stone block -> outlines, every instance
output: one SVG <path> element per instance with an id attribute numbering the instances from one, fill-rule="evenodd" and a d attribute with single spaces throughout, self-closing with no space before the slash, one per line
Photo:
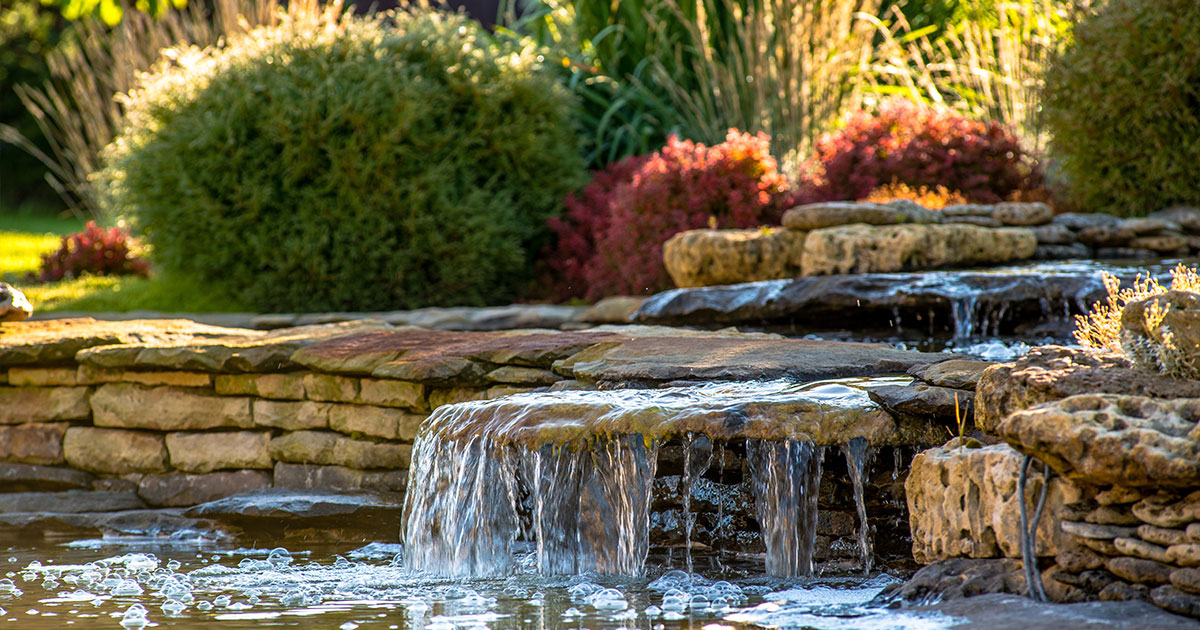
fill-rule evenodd
<path id="1" fill-rule="evenodd" d="M 524 387 L 512 385 L 497 385 L 486 390 L 485 399 L 494 399 L 517 394 L 527 393 L 538 389 L 533 387 Z"/>
<path id="2" fill-rule="evenodd" d="M 170 458 L 170 463 L 175 469 L 195 473 L 203 473 L 224 469 L 270 469 L 273 465 L 268 449 L 271 433 L 263 432 L 240 431 L 235 432 L 169 433 L 165 436 L 165 442 Z"/>
<path id="3" fill-rule="evenodd" d="M 318 401 L 354 403 L 360 402 L 360 396 L 361 388 L 360 379 L 356 378 L 317 373 L 308 373 L 303 378 L 303 385 L 308 399 Z"/>
<path id="4" fill-rule="evenodd" d="M 484 400 L 489 399 L 488 390 L 484 389 L 470 388 L 450 388 L 446 389 L 435 389 L 430 391 L 429 396 L 429 404 L 432 410 L 445 405 L 471 401 Z"/>
<path id="5" fill-rule="evenodd" d="M 918 270 L 953 265 L 991 264 L 1031 258 L 1037 246 L 1036 236 L 1026 228 L 986 228 L 970 225 L 949 224 L 945 225 L 904 225 L 882 226 L 852 225 L 815 230 L 808 233 L 805 241 L 802 268 L 805 276 Z"/>
<path id="6" fill-rule="evenodd" d="M 76 369 L 69 367 L 54 367 L 50 368 L 28 367 L 13 367 L 8 370 L 8 384 L 12 386 L 25 387 L 77 386 Z"/>
<path id="7" fill-rule="evenodd" d="M 246 395 L 270 399 L 293 400 L 305 400 L 304 379 L 304 373 L 298 373 L 216 375 L 215 380 L 216 393 L 223 395 Z"/>
<path id="8" fill-rule="evenodd" d="M 32 422 L 79 420 L 87 419 L 91 414 L 89 403 L 90 387 L 0 387 L 0 424 L 18 424 Z"/>
<path id="9" fill-rule="evenodd" d="M 79 491 L 56 492 L 0 493 L 0 513 L 27 512 L 42 512 L 64 514 L 95 512 L 110 512 L 141 509 L 146 507 L 145 503 L 135 494 L 127 492 Z"/>
<path id="10" fill-rule="evenodd" d="M 1035 226 L 1047 224 L 1054 218 L 1054 211 L 1047 204 L 1039 202 L 1002 202 L 995 205 L 991 216 L 1006 225 L 1015 226 Z"/>
<path id="11" fill-rule="evenodd" d="M 788 210 L 782 217 L 782 225 L 793 230 L 811 230 L 851 224 L 887 225 L 904 224 L 932 224 L 941 223 L 944 219 L 941 213 L 922 208 L 920 206 L 903 204 L 882 204 L 835 201 L 803 205 Z"/>
<path id="12" fill-rule="evenodd" d="M 0 425 L 0 461 L 15 462 L 30 464 L 59 464 L 64 462 L 62 447 L 63 436 L 70 425 L 66 423 L 28 423 L 20 425 Z"/>
<path id="13" fill-rule="evenodd" d="M 213 375 L 199 372 L 165 371 L 140 371 L 104 368 L 87 365 L 80 365 L 77 371 L 77 381 L 82 384 L 131 383 L 149 386 L 168 386 L 202 388 L 212 387 Z"/>
<path id="14" fill-rule="evenodd" d="M 663 263 L 677 287 L 697 287 L 740 283 L 800 276 L 806 232 L 783 228 L 769 229 L 707 230 L 690 230 L 673 235 L 663 246 Z"/>
<path id="15" fill-rule="evenodd" d="M 957 556 L 976 558 L 1021 558 L 1017 480 L 1024 457 L 1004 444 L 972 449 L 958 447 L 955 439 L 947 445 L 920 453 L 914 459 L 905 485 L 913 543 L 913 556 L 922 565 Z M 1066 547 L 1058 516 L 1063 505 L 1080 499 L 1080 489 L 1056 476 L 1051 482 L 1046 505 L 1037 533 L 1038 556 L 1056 555 Z M 1032 475 L 1026 489 L 1026 507 L 1034 506 L 1041 488 L 1041 475 Z"/>
<path id="16" fill-rule="evenodd" d="M 416 411 L 428 410 L 425 386 L 419 383 L 398 380 L 363 378 L 360 383 L 359 402 L 366 404 L 379 406 L 404 408 Z"/>
<path id="17" fill-rule="evenodd" d="M 63 441 L 64 459 L 74 468 L 101 474 L 121 474 L 137 472 L 166 472 L 168 468 L 168 455 L 162 435 L 150 432 L 88 427 L 71 427 L 66 431 Z"/>
<path id="18" fill-rule="evenodd" d="M 251 414 L 250 398 L 218 396 L 184 388 L 168 387 L 149 387 L 133 384 L 116 383 L 99 386 L 91 400 L 95 426 L 152 429 L 164 431 L 205 429 L 225 427 L 250 428 L 254 426 Z"/>
<path id="19" fill-rule="evenodd" d="M 329 423 L 329 410 L 335 403 L 329 403 L 306 401 L 295 401 L 255 400 L 253 404 L 253 414 L 255 425 L 290 430 L 315 429 L 327 428 Z"/>
<path id="20" fill-rule="evenodd" d="M 486 374 L 488 380 L 498 383 L 517 385 L 550 385 L 563 379 L 549 370 L 544 369 L 515 366 L 502 366 Z"/>
<path id="21" fill-rule="evenodd" d="M 269 446 L 271 456 L 278 461 L 306 464 L 335 465 L 358 469 L 407 469 L 410 463 L 412 446 L 408 444 L 383 443 L 352 439 L 337 433 L 320 431 L 294 431 L 272 439 Z"/>
<path id="22" fill-rule="evenodd" d="M 0 487 L 9 492 L 28 492 L 82 490 L 89 489 L 95 480 L 94 476 L 85 472 L 68 468 L 0 462 Z"/>
<path id="23" fill-rule="evenodd" d="M 415 439 L 418 428 L 428 415 L 411 413 L 398 409 L 365 405 L 331 404 L 329 411 L 329 428 L 342 433 L 357 434 L 394 440 L 411 441 Z"/>
<path id="24" fill-rule="evenodd" d="M 253 490 L 272 487 L 272 473 L 254 470 L 239 470 L 227 472 L 216 472 L 205 474 L 187 474 L 145 475 L 138 484 L 138 495 L 149 504 L 158 507 L 167 507 L 190 506 Z"/>
<path id="25" fill-rule="evenodd" d="M 339 466 L 327 466 L 308 464 L 296 464 L 277 462 L 274 471 L 274 484 L 277 488 L 356 490 L 363 489 L 393 492 L 404 492 L 407 482 L 408 471 L 381 471 L 371 472 Z"/>

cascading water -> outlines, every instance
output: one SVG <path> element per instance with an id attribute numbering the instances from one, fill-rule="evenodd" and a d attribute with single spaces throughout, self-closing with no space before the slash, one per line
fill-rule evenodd
<path id="1" fill-rule="evenodd" d="M 692 575 L 694 571 L 691 549 L 692 545 L 692 536 L 695 518 L 691 510 L 691 495 L 694 484 L 709 468 L 713 455 L 712 440 L 706 436 L 698 436 L 692 433 L 687 433 L 683 440 L 684 466 L 681 488 L 683 504 L 683 522 L 685 533 L 685 562 L 688 575 Z"/>
<path id="2" fill-rule="evenodd" d="M 812 574 L 817 515 L 817 501 L 825 447 L 816 447 L 811 442 L 790 439 L 781 441 L 747 440 L 747 459 L 750 466 L 758 519 L 766 549 L 766 569 L 768 574 L 778 576 L 806 576 Z"/>
<path id="3" fill-rule="evenodd" d="M 872 567 L 873 553 L 870 537 L 870 528 L 867 520 L 864 493 L 864 481 L 874 456 L 874 450 L 867 439 L 861 438 L 855 438 L 844 444 L 841 448 L 846 461 L 854 492 L 854 499 L 859 523 L 858 536 L 858 545 L 860 557 L 860 564 L 865 574 L 869 574 Z"/>

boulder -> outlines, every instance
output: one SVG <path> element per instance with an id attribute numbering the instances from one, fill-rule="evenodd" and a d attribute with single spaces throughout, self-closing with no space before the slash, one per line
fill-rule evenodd
<path id="1" fill-rule="evenodd" d="M 1031 258 L 1037 245 L 1036 237 L 1026 228 L 1009 228 L 993 229 L 957 224 L 953 225 L 906 225 L 884 226 L 852 225 L 812 230 L 806 238 L 801 268 L 806 276 L 855 273 L 892 272 L 956 265 L 992 264 Z"/>
<path id="2" fill-rule="evenodd" d="M 140 431 L 87 427 L 71 427 L 65 432 L 63 444 L 64 458 L 71 467 L 91 472 L 116 475 L 139 472 L 155 473 L 168 471 L 168 454 L 161 434 Z"/>
<path id="3" fill-rule="evenodd" d="M 1184 591 L 1193 594 L 1200 594 L 1200 569 L 1192 568 L 1183 568 L 1173 570 L 1170 575 L 1171 584 Z"/>
<path id="4" fill-rule="evenodd" d="M 1153 589 L 1150 593 L 1150 601 L 1164 610 L 1196 619 L 1200 619 L 1200 597 L 1192 593 L 1188 593 L 1173 586 L 1163 586 Z"/>
<path id="5" fill-rule="evenodd" d="M 1169 584 L 1172 567 L 1166 564 L 1142 558 L 1122 556 L 1109 559 L 1106 563 L 1107 570 L 1120 578 L 1136 584 Z"/>
<path id="6" fill-rule="evenodd" d="M 998 593 L 1019 594 L 1025 592 L 1025 578 L 1019 561 L 1011 559 L 979 559 L 951 558 L 930 563 L 916 572 L 910 579 L 897 588 L 892 588 L 885 597 L 897 597 L 904 602 L 919 603 L 934 601 L 951 601 Z"/>
<path id="7" fill-rule="evenodd" d="M 693 287 L 728 284 L 800 276 L 806 232 L 780 228 L 766 228 L 745 230 L 692 230 L 678 233 L 663 244 L 663 262 L 675 285 L 681 287 Z"/>
<path id="8" fill-rule="evenodd" d="M 1017 481 L 1024 457 L 1004 444 L 975 448 L 964 448 L 956 438 L 943 446 L 920 453 L 914 458 L 905 486 L 913 544 L 913 557 L 921 564 L 962 556 L 974 558 L 1021 557 Z M 1059 528 L 1059 515 L 1063 505 L 1080 498 L 1080 489 L 1061 478 L 1053 478 L 1037 536 L 1038 556 L 1053 556 L 1065 548 L 1065 540 Z M 1035 505 L 1041 486 L 1041 475 L 1031 474 L 1026 489 L 1026 508 Z"/>
<path id="9" fill-rule="evenodd" d="M 1055 214 L 1052 208 L 1043 202 L 1002 202 L 995 205 L 991 217 L 1006 225 L 1013 226 L 1037 226 L 1050 223 Z"/>
<path id="10" fill-rule="evenodd" d="M 150 505 L 164 507 L 190 506 L 208 502 L 248 491 L 271 487 L 272 477 L 268 472 L 249 470 L 240 470 L 203 474 L 185 474 L 145 475 L 138 484 L 138 495 Z"/>
<path id="11" fill-rule="evenodd" d="M 956 430 L 961 419 L 968 434 L 973 431 L 973 397 L 969 392 L 941 387 L 922 385 L 888 385 L 871 388 L 868 392 L 870 398 L 894 415 L 905 415 L 914 417 L 936 419 L 952 430 Z"/>
<path id="12" fill-rule="evenodd" d="M 90 398 L 95 426 L 150 429 L 164 431 L 206 429 L 226 427 L 251 428 L 254 424 L 251 413 L 251 399 L 247 397 L 230 397 L 213 395 L 186 388 L 164 387 L 150 387 L 125 383 L 114 383 L 100 386 Z"/>
<path id="13" fill-rule="evenodd" d="M 869 203 L 845 202 L 822 202 L 795 207 L 785 212 L 782 218 L 783 227 L 793 230 L 805 231 L 851 224 L 884 225 L 909 224 L 934 224 L 943 222 L 943 216 L 938 212 L 917 207 Z"/>
<path id="14" fill-rule="evenodd" d="M 268 452 L 268 444 L 271 438 L 269 432 L 238 431 L 234 432 L 174 432 L 166 434 L 165 441 L 172 467 L 181 471 L 193 473 L 204 473 L 224 469 L 272 469 L 273 463 Z"/>
<path id="15" fill-rule="evenodd" d="M 33 307 L 24 294 L 19 289 L 7 283 L 0 283 L 0 322 L 16 322 L 28 319 L 33 313 Z"/>
<path id="16" fill-rule="evenodd" d="M 1038 458 L 1068 478 L 1092 485 L 1118 485 L 1137 488 L 1190 488 L 1200 486 L 1200 431 L 1195 420 L 1200 416 L 1200 399 L 1158 400 L 1147 397 L 1109 394 L 1083 394 L 1015 412 L 1001 419 L 992 429 L 1018 451 Z"/>

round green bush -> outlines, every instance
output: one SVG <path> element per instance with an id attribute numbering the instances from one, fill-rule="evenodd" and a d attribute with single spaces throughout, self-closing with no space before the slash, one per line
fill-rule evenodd
<path id="1" fill-rule="evenodd" d="M 261 310 L 374 310 L 443 305 L 475 305 L 511 301 L 530 288 L 533 255 L 547 244 L 547 219 L 560 211 L 563 197 L 586 177 L 571 121 L 571 99 L 552 78 L 539 72 L 531 55 L 498 41 L 464 16 L 424 10 L 376 18 L 353 17 L 261 29 L 218 49 L 171 51 L 162 67 L 129 96 L 129 129 L 106 151 L 109 202 L 144 234 L 156 264 L 228 285 Z"/>
<path id="2" fill-rule="evenodd" d="M 1084 209 L 1126 216 L 1141 216 L 1174 204 L 1200 204 L 1200 178 L 1196 177 L 1196 165 L 1200 163 L 1200 38 L 1195 31 L 1200 23 L 1200 3 L 1195 0 L 1110 0 L 1093 16 L 1076 24 L 1073 43 L 1048 67 L 1043 98 L 1046 123 L 1053 136 L 1050 150 L 1058 163 L 1070 201 Z"/>

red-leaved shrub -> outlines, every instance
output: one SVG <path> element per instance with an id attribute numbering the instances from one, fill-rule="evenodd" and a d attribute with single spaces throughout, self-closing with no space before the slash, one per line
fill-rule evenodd
<path id="1" fill-rule="evenodd" d="M 730 129 L 724 142 L 713 147 L 671 137 L 665 147 L 651 155 L 628 158 L 600 173 L 579 194 L 567 198 L 565 219 L 550 222 L 558 238 L 558 245 L 548 262 L 564 279 L 558 298 L 582 296 L 592 300 L 609 295 L 654 293 L 672 286 L 662 261 L 662 243 L 678 232 L 707 226 L 744 228 L 778 223 L 782 211 L 790 207 L 791 195 L 770 151 L 766 134 L 751 135 Z"/>
<path id="2" fill-rule="evenodd" d="M 133 253 L 133 241 L 126 231 L 117 227 L 104 229 L 89 221 L 83 231 L 63 237 L 59 249 L 43 255 L 38 281 L 47 282 L 76 277 L 84 274 L 103 275 L 132 275 L 147 276 L 149 272 L 149 262 Z"/>
<path id="3" fill-rule="evenodd" d="M 1004 200 L 1016 191 L 1036 188 L 1042 184 L 1042 173 L 1036 161 L 1023 150 L 1017 137 L 1000 123 L 973 121 L 947 108 L 921 106 L 901 97 L 884 101 L 876 115 L 861 111 L 852 114 L 844 128 L 817 139 L 814 153 L 805 164 L 801 177 L 801 200 L 806 202 L 863 199 L 880 186 L 896 183 L 932 189 L 942 187 L 959 192 L 973 203 L 993 203 Z"/>

